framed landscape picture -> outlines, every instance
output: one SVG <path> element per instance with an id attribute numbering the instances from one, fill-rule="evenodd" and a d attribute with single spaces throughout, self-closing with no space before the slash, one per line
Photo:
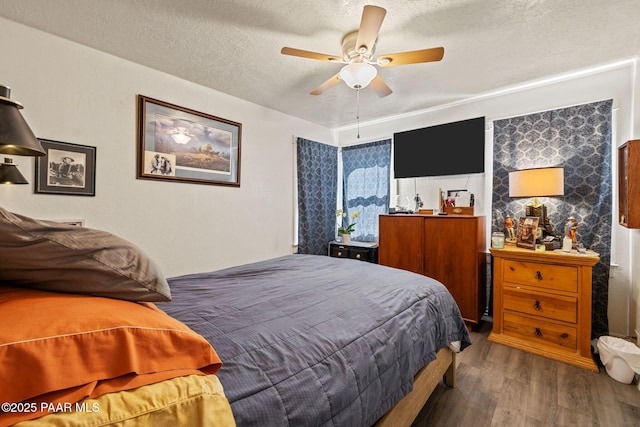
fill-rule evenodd
<path id="1" fill-rule="evenodd" d="M 519 220 L 516 245 L 519 247 L 530 249 L 535 249 L 535 244 L 536 238 L 539 219 L 538 217 L 521 217 Z"/>
<path id="2" fill-rule="evenodd" d="M 72 195 L 95 196 L 96 158 L 96 147 L 42 139 L 39 140 L 46 154 L 42 156 L 36 157 L 35 180 L 35 193 Z"/>
<path id="3" fill-rule="evenodd" d="M 138 95 L 138 132 L 137 175 L 138 179 L 152 179 L 214 185 L 240 186 L 240 164 L 241 124 L 158 100 Z"/>

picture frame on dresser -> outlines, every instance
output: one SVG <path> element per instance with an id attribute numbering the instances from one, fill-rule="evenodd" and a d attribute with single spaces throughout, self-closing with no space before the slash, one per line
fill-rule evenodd
<path id="1" fill-rule="evenodd" d="M 95 196 L 96 180 L 96 147 L 44 139 L 39 140 L 46 154 L 36 158 L 34 193 L 49 194 L 91 196 Z"/>
<path id="2" fill-rule="evenodd" d="M 538 217 L 529 217 L 521 217 L 519 221 L 517 233 L 516 246 L 523 248 L 530 249 L 534 249 L 535 245 L 537 230 L 539 221 Z"/>

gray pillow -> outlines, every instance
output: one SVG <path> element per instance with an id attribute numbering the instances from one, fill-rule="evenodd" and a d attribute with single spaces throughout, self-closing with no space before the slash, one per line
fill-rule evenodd
<path id="1" fill-rule="evenodd" d="M 171 297 L 168 283 L 153 261 L 138 248 L 129 242 L 107 232 L 49 221 L 36 220 L 12 213 L 0 208 L 0 283 L 52 291 L 90 295 L 134 301 L 170 301 Z"/>

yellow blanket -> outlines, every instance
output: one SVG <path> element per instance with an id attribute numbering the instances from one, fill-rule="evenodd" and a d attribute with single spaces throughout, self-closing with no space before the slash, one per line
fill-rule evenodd
<path id="1" fill-rule="evenodd" d="M 131 390 L 105 394 L 94 399 L 86 399 L 60 411 L 37 419 L 18 423 L 15 427 L 33 427 L 90 426 L 94 427 L 105 426 L 129 427 L 136 426 L 189 426 L 234 427 L 235 423 L 230 407 L 221 384 L 216 375 L 191 375 L 191 376 L 179 377 Z"/>

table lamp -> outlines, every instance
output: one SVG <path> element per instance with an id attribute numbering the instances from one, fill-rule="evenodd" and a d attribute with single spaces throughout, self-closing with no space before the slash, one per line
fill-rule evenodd
<path id="1" fill-rule="evenodd" d="M 16 166 L 10 158 L 5 158 L 4 163 L 0 163 L 0 184 L 27 184 L 28 182 L 20 172 Z"/>
<path id="2" fill-rule="evenodd" d="M 554 235 L 553 228 L 548 219 L 546 205 L 538 203 L 538 197 L 564 196 L 564 168 L 560 167 L 548 167 L 546 168 L 536 168 L 514 171 L 509 173 L 509 196 L 514 198 L 519 197 L 534 197 L 533 203 L 526 206 L 525 210 L 527 216 L 535 216 L 539 218 L 539 227 L 542 228 L 544 235 Z"/>
<path id="3" fill-rule="evenodd" d="M 0 153 L 12 155 L 31 156 L 41 156 L 46 154 L 40 143 L 31 130 L 19 111 L 23 107 L 20 103 L 10 99 L 10 88 L 0 84 Z M 0 183 L 23 184 L 27 184 L 26 180 L 9 158 L 5 158 L 5 162 L 0 165 Z"/>

